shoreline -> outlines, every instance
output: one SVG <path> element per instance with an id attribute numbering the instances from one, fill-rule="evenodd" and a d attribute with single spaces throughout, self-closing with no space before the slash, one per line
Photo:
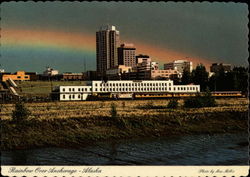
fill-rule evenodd
<path id="1" fill-rule="evenodd" d="M 225 133 L 248 132 L 248 111 L 244 109 L 242 110 L 222 110 L 218 107 L 213 112 L 209 111 L 198 112 L 185 110 L 180 111 L 167 109 L 159 110 L 160 114 L 152 115 L 143 115 L 129 116 L 119 115 L 115 117 L 107 116 L 95 116 L 87 118 L 79 117 L 62 118 L 40 119 L 33 118 L 19 123 L 18 124 L 9 119 L 5 120 L 1 120 L 2 135 L 1 140 L 1 150 L 12 150 L 45 147 L 78 147 L 94 143 L 98 141 L 103 141 L 123 139 L 133 139 L 147 137 L 163 137 L 179 135 L 208 134 Z"/>

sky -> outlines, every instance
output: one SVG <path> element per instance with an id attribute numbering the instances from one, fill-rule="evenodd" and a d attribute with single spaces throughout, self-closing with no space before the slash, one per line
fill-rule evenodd
<path id="1" fill-rule="evenodd" d="M 185 59 L 193 61 L 194 68 L 198 63 L 202 63 L 208 68 L 211 63 L 218 62 L 228 63 L 237 66 L 248 66 L 248 8 L 247 4 L 241 3 L 197 2 L 193 3 L 189 2 L 75 2 L 7 2 L 1 3 L 1 54 L 0 63 L 2 68 L 9 72 L 15 72 L 19 70 L 42 73 L 47 65 L 62 72 L 84 72 L 84 60 L 86 63 L 86 70 L 96 70 L 96 53 L 95 34 L 102 25 L 114 25 L 120 33 L 121 42 L 132 43 L 135 45 L 137 54 L 144 54 L 148 55 L 155 61 L 159 62 L 162 68 L 163 64 L 179 59 Z"/>

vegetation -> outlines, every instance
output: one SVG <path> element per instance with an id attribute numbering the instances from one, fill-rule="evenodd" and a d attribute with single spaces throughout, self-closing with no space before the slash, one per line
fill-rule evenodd
<path id="1" fill-rule="evenodd" d="M 222 69 L 217 73 L 210 78 L 209 82 L 209 86 L 210 90 L 215 91 L 221 90 L 226 91 L 231 91 L 236 90 L 241 91 L 244 93 L 248 92 L 247 91 L 248 85 L 248 68 L 240 67 L 234 67 L 232 71 L 228 72 L 224 72 L 224 70 Z"/>
<path id="2" fill-rule="evenodd" d="M 216 102 L 214 97 L 212 97 L 211 93 L 207 88 L 207 90 L 204 95 L 202 95 L 199 93 L 197 93 L 195 97 L 188 97 L 190 98 L 185 99 L 184 103 L 184 107 L 189 108 L 195 108 L 208 107 L 212 107 L 216 106 Z"/>
<path id="3" fill-rule="evenodd" d="M 116 106 L 113 102 L 111 105 L 111 109 L 110 113 L 112 118 L 115 119 L 117 118 L 117 113 Z"/>
<path id="4" fill-rule="evenodd" d="M 199 64 L 191 73 L 187 70 L 183 70 L 183 75 L 180 82 L 178 79 L 174 79 L 175 84 L 184 84 L 184 85 L 192 83 L 200 85 L 201 91 L 206 91 L 206 88 L 209 88 L 209 90 L 214 91 L 242 91 L 243 93 L 247 93 L 248 89 L 248 68 L 244 67 L 235 67 L 231 70 L 233 71 L 226 72 L 222 69 L 221 69 L 216 73 L 209 78 L 208 77 L 208 72 L 207 72 L 205 67 L 201 64 Z"/>
<path id="5" fill-rule="evenodd" d="M 19 101 L 19 103 L 18 101 L 15 105 L 15 109 L 12 113 L 12 118 L 13 122 L 19 123 L 22 122 L 26 121 L 30 115 L 31 114 L 29 110 L 25 107 L 24 103 Z"/>
<path id="6" fill-rule="evenodd" d="M 167 108 L 169 108 L 176 109 L 178 106 L 178 99 L 171 99 L 168 103 Z"/>
<path id="7" fill-rule="evenodd" d="M 86 85 L 86 82 L 84 81 L 26 81 L 24 82 L 19 82 L 17 83 L 20 89 L 18 91 L 19 94 L 23 96 L 30 97 L 38 96 L 43 97 L 48 97 L 52 90 L 54 86 L 65 85 Z"/>
<path id="8" fill-rule="evenodd" d="M 69 103 L 34 103 L 25 105 L 32 110 L 32 114 L 25 124 L 21 124 L 17 129 L 17 124 L 13 124 L 12 120 L 5 117 L 1 122 L 2 131 L 1 144 L 2 150 L 19 149 L 24 148 L 48 146 L 69 147 L 79 147 L 98 140 L 103 140 L 127 138 L 151 137 L 192 134 L 207 134 L 231 132 L 248 131 L 248 100 L 244 99 L 223 99 L 217 101 L 219 106 L 207 108 L 175 109 L 171 111 L 167 109 L 156 110 L 154 109 L 137 109 L 136 105 L 145 103 L 145 101 L 129 101 L 125 110 L 122 107 L 122 102 L 118 100 L 114 106 L 110 106 L 111 101 L 106 101 L 103 108 L 99 108 L 99 102 L 87 102 L 83 103 L 79 102 Z M 6 104 L 0 116 L 8 114 L 8 111 L 14 110 L 15 105 Z M 154 100 L 154 106 L 166 106 L 166 100 Z M 48 112 L 47 107 L 51 107 Z M 109 118 L 113 116 L 115 119 Z M 183 101 L 179 100 L 180 104 Z"/>

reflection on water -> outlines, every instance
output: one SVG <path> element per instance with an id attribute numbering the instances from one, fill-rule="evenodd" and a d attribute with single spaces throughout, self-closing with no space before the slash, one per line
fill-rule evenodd
<path id="1" fill-rule="evenodd" d="M 1 158 L 2 164 L 9 165 L 248 165 L 248 138 L 248 134 L 219 134 L 217 135 L 196 135 L 148 139 L 128 140 L 124 140 L 108 142 L 102 142 L 82 147 L 77 149 L 55 148 L 42 148 L 25 150 L 7 151 L 2 151 L 2 155 Z"/>

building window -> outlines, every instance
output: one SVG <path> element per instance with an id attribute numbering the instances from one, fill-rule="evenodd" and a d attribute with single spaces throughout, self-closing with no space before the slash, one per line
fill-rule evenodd
<path id="1" fill-rule="evenodd" d="M 78 91 L 80 91 L 80 88 L 78 88 Z"/>
<path id="2" fill-rule="evenodd" d="M 73 89 L 72 87 L 72 91 L 75 91 L 74 87 Z"/>
<path id="3" fill-rule="evenodd" d="M 71 88 L 69 88 L 69 91 L 71 91 Z"/>
<path id="4" fill-rule="evenodd" d="M 81 95 L 78 95 L 79 100 L 81 97 Z"/>
<path id="5" fill-rule="evenodd" d="M 63 99 L 65 99 L 65 95 L 63 95 Z"/>
<path id="6" fill-rule="evenodd" d="M 21 77 L 22 76 L 18 76 L 16 77 L 20 79 Z"/>
<path id="7" fill-rule="evenodd" d="M 62 91 L 65 92 L 65 88 L 63 88 Z"/>
<path id="8" fill-rule="evenodd" d="M 69 95 L 69 99 L 71 99 L 71 95 Z"/>
<path id="9" fill-rule="evenodd" d="M 75 97 L 75 95 L 72 95 L 73 100 Z"/>

